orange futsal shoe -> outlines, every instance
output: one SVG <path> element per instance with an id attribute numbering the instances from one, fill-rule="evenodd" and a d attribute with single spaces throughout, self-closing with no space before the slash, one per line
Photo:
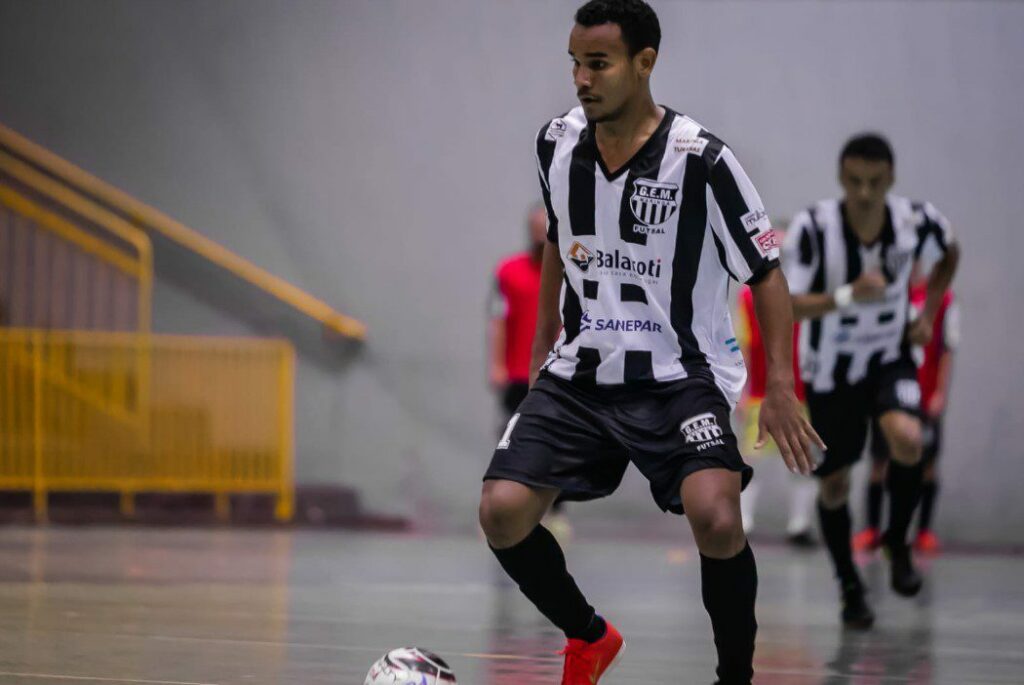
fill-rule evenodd
<path id="1" fill-rule="evenodd" d="M 941 546 L 938 538 L 931 530 L 922 530 L 917 535 L 914 541 L 914 548 L 920 552 L 927 554 L 937 554 Z"/>
<path id="2" fill-rule="evenodd" d="M 606 631 L 604 636 L 592 644 L 580 639 L 569 639 L 566 646 L 559 654 L 565 655 L 563 674 L 561 685 L 596 685 L 603 674 L 611 670 L 622 656 L 625 649 L 623 638 L 616 628 L 606 621 Z"/>
<path id="3" fill-rule="evenodd" d="M 881 536 L 878 529 L 869 527 L 862 530 L 854 535 L 852 541 L 852 547 L 854 551 L 860 552 L 877 550 L 881 545 Z"/>

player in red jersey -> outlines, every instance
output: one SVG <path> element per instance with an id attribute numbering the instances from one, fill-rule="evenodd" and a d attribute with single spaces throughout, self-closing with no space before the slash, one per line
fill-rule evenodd
<path id="1" fill-rule="evenodd" d="M 737 298 L 737 319 L 736 333 L 748 372 L 748 380 L 743 397 L 737 409 L 737 421 L 742 426 L 740 434 L 744 454 L 753 455 L 757 453 L 753 446 L 757 439 L 757 428 L 761 402 L 764 398 L 766 387 L 765 351 L 754 307 L 753 295 L 749 287 L 744 285 L 740 288 Z M 817 484 L 807 479 L 794 479 L 790 493 L 790 506 L 787 527 L 787 540 L 796 547 L 810 547 L 817 544 L 811 531 L 817 495 Z M 741 507 L 744 529 L 748 533 L 754 529 L 754 519 L 759 489 L 753 481 L 741 494 Z M 800 401 L 804 401 L 803 385 L 799 376 L 798 350 L 796 345 L 799 335 L 799 321 L 794 326 L 794 342 L 793 359 L 796 395 Z M 784 229 L 775 228 L 780 241 L 784 239 Z M 786 225 L 784 221 L 774 221 L 774 226 Z"/>
<path id="2" fill-rule="evenodd" d="M 917 537 L 914 542 L 915 548 L 923 552 L 937 552 L 940 543 L 930 527 L 938 488 L 937 460 L 941 450 L 942 420 L 947 404 L 953 357 L 959 338 L 959 312 L 952 290 L 947 290 L 935 317 L 931 341 L 922 349 L 917 347 L 914 352 L 918 367 L 918 379 L 921 390 L 921 405 L 924 416 L 922 435 L 923 443 L 922 459 L 924 469 Z M 889 455 L 882 441 L 874 439 L 880 432 L 873 426 L 872 453 L 872 466 L 867 495 L 867 526 L 853 537 L 853 548 L 860 551 L 875 550 L 881 545 L 880 524 L 884 492 L 883 487 Z M 910 290 L 911 305 L 917 312 L 923 307 L 927 294 L 927 283 L 918 280 Z"/>
<path id="3" fill-rule="evenodd" d="M 502 428 L 528 391 L 532 343 L 536 326 L 542 256 L 546 238 L 546 215 L 543 206 L 537 205 L 529 212 L 527 224 L 530 244 L 528 250 L 510 256 L 502 260 L 496 268 L 489 327 L 490 369 L 489 375 L 491 385 L 500 395 L 505 415 Z"/>

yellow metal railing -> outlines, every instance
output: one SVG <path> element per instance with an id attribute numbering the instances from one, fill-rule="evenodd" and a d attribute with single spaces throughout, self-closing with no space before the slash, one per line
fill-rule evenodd
<path id="1" fill-rule="evenodd" d="M 220 514 L 224 514 L 230 493 L 269 493 L 277 496 L 276 517 L 287 521 L 293 512 L 293 416 L 294 352 L 289 342 L 270 339 L 194 337 L 76 331 L 0 329 L 0 490 L 31 490 L 37 517 L 44 520 L 49 491 L 114 491 L 122 494 L 122 506 L 130 513 L 135 492 L 198 492 L 215 494 Z"/>
<path id="2" fill-rule="evenodd" d="M 144 233 L 125 225 L 127 240 L 112 242 L 101 238 L 76 223 L 29 198 L 0 179 L 0 325 L 13 327 L 137 331 L 149 331 L 153 270 L 150 244 Z"/>
<path id="3" fill-rule="evenodd" d="M 163 235 L 271 295 L 341 336 L 362 340 L 367 333 L 364 324 L 335 310 L 325 303 L 290 283 L 268 272 L 199 233 L 94 176 L 0 124 L 0 171 L 18 177 L 20 181 L 64 205 L 73 202 L 77 211 L 83 211 L 83 197 L 94 213 L 98 204 L 106 214 L 117 214 L 128 225 L 132 224 Z M 112 225 L 105 221 L 104 226 Z"/>

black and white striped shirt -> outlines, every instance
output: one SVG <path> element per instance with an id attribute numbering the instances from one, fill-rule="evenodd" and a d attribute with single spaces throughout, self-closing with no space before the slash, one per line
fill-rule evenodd
<path id="1" fill-rule="evenodd" d="M 887 221 L 879 237 L 870 246 L 861 243 L 846 220 L 842 202 L 834 199 L 822 201 L 795 216 L 786 237 L 783 264 L 792 294 L 830 293 L 868 271 L 881 271 L 888 284 L 884 298 L 875 302 L 855 303 L 842 311 L 836 310 L 801 324 L 799 353 L 802 378 L 814 392 L 826 392 L 861 381 L 878 365 L 894 361 L 909 351 L 905 337 L 909 311 L 909 282 L 915 263 L 926 272 L 945 254 L 952 238 L 949 222 L 931 205 L 891 195 L 887 197 Z"/>
<path id="2" fill-rule="evenodd" d="M 778 247 L 759 196 L 729 148 L 694 121 L 669 109 L 654 133 L 629 162 L 613 174 L 607 170 L 596 146 L 594 125 L 589 125 L 579 107 L 545 125 L 538 134 L 537 151 L 542 191 L 549 216 L 548 239 L 558 244 L 565 270 L 560 299 L 563 329 L 544 367 L 554 375 L 584 384 L 611 385 L 675 380 L 710 372 L 726 396 L 735 403 L 747 374 L 733 331 L 727 299 L 728 278 L 743 282 L 756 281 L 778 264 Z"/>

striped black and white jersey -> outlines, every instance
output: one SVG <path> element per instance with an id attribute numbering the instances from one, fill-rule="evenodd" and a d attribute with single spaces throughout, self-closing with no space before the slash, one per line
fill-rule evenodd
<path id="1" fill-rule="evenodd" d="M 814 392 L 830 392 L 838 386 L 854 384 L 866 378 L 878 365 L 890 362 L 909 352 L 905 335 L 909 316 L 909 282 L 915 263 L 926 273 L 946 252 L 953 238 L 948 221 L 930 204 L 891 195 L 887 197 L 887 219 L 880 236 L 871 244 L 862 244 L 847 222 L 842 202 L 836 199 L 824 200 L 795 216 L 785 239 L 783 265 L 792 294 L 831 293 L 868 271 L 882 272 L 888 284 L 884 298 L 874 302 L 854 303 L 847 308 L 830 312 L 819 318 L 802 322 L 799 343 L 801 377 Z"/>
<path id="2" fill-rule="evenodd" d="M 693 120 L 665 107 L 665 115 L 653 135 L 623 168 L 610 174 L 597 149 L 594 126 L 588 123 L 579 107 L 543 126 L 536 141 L 542 193 L 548 212 L 548 239 L 558 245 L 565 270 L 560 299 L 563 329 L 543 368 L 556 376 L 585 384 L 609 385 L 672 381 L 710 372 L 726 397 L 735 404 L 747 374 L 732 327 L 727 298 L 728 280 L 755 282 L 778 264 L 779 249 L 760 198 L 730 149 Z"/>

